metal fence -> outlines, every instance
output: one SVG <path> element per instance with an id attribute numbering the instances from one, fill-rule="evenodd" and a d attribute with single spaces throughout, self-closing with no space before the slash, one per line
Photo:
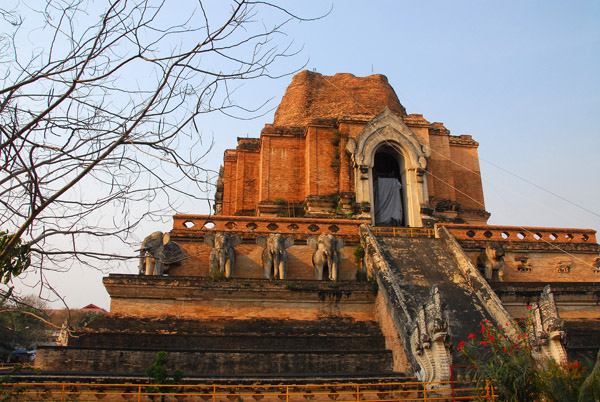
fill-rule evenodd
<path id="1" fill-rule="evenodd" d="M 172 385 L 65 383 L 3 383 L 0 392 L 0 401 L 94 401 L 120 401 L 143 402 L 162 401 L 245 402 L 255 401 L 259 402 L 332 401 L 342 402 L 347 401 L 448 401 L 483 400 L 495 401 L 495 397 L 491 383 L 487 383 L 485 387 L 479 388 L 472 382 L 454 382 L 433 383 L 411 382 L 358 384 L 251 385 L 232 385 L 198 384 Z"/>
<path id="2" fill-rule="evenodd" d="M 431 238 L 435 237 L 435 233 L 434 229 L 426 228 L 400 227 L 373 227 L 374 234 L 377 236 L 398 237 L 410 237 L 412 238 L 417 237 L 421 238 L 425 237 L 427 238 Z"/>

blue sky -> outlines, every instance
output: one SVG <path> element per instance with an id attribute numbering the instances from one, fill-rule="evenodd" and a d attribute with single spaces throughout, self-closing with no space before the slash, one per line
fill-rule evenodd
<path id="1" fill-rule="evenodd" d="M 377 73 L 386 75 L 408 113 L 421 113 L 429 122 L 442 121 L 453 135 L 468 134 L 478 141 L 487 210 L 492 213 L 491 224 L 600 228 L 600 218 L 526 183 L 494 166 L 494 164 L 600 215 L 599 168 L 600 129 L 595 122 L 600 106 L 600 3 L 595 1 L 560 2 L 556 1 L 414 1 L 373 1 L 367 5 L 360 1 L 334 2 L 331 14 L 322 20 L 294 25 L 287 33 L 305 47 L 300 55 L 308 59 L 307 68 L 328 75 L 344 71 L 360 76 Z M 212 156 L 221 162 L 223 149 L 236 147 L 236 136 L 257 137 L 263 125 L 273 120 L 272 113 L 251 122 L 228 121 L 215 124 L 214 133 L 217 144 Z M 276 106 L 290 81 L 290 77 L 262 85 L 259 93 L 274 97 L 272 105 Z M 331 3 L 308 1 L 297 11 L 302 15 L 311 15 L 327 10 Z"/>
<path id="2" fill-rule="evenodd" d="M 283 61 L 276 71 L 289 71 L 307 62 L 306 68 L 327 75 L 343 72 L 363 76 L 374 73 L 386 75 L 408 113 L 420 113 L 430 122 L 443 122 L 453 135 L 468 134 L 480 143 L 479 153 L 487 211 L 492 213 L 489 224 L 600 229 L 600 192 L 598 174 L 600 170 L 600 127 L 597 121 L 600 113 L 600 1 L 429 1 L 334 1 L 331 13 L 321 20 L 288 25 L 285 31 L 301 51 L 297 57 Z M 222 115 L 207 116 L 201 127 L 206 139 L 213 137 L 216 145 L 206 162 L 209 168 L 218 169 L 225 149 L 236 147 L 236 137 L 258 137 L 262 126 L 273 121 L 272 111 L 254 120 L 234 120 Z M 74 307 L 92 303 L 108 308 L 109 299 L 101 284 L 102 273 L 74 268 L 58 280 L 58 289 Z M 240 103 L 258 105 L 268 98 L 272 109 L 278 104 L 292 77 L 248 83 L 236 92 Z M 283 3 L 299 15 L 309 17 L 327 12 L 333 3 L 314 0 Z M 185 202 L 180 213 L 207 213 L 206 207 Z M 172 222 L 145 227 L 145 233 L 157 230 L 169 231 Z M 521 177 L 576 204 L 569 203 L 515 177 Z M 137 263 L 132 261 L 126 272 L 136 273 Z"/>

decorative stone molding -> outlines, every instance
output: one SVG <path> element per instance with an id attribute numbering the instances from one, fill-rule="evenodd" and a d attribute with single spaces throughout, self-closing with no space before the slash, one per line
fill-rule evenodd
<path id="1" fill-rule="evenodd" d="M 504 273 L 504 259 L 505 253 L 501 244 L 497 242 L 486 242 L 485 250 L 481 251 L 477 259 L 477 265 L 480 270 L 483 271 L 485 278 L 489 281 L 495 280 L 502 281 Z"/>
<path id="2" fill-rule="evenodd" d="M 553 294 L 549 285 L 544 287 L 538 301 L 532 305 L 532 327 L 530 335 L 533 344 L 539 353 L 546 357 L 553 359 L 559 364 L 567 363 L 567 357 L 563 342 L 565 336 L 563 320 L 559 316 L 558 311 Z"/>
<path id="3" fill-rule="evenodd" d="M 509 226 L 472 225 L 468 224 L 437 223 L 439 227 L 446 227 L 453 236 L 458 240 L 475 240 L 509 242 L 534 242 L 546 244 L 567 243 L 596 244 L 596 231 L 589 229 L 559 228 L 523 227 Z"/>
<path id="4" fill-rule="evenodd" d="M 432 382 L 450 381 L 451 354 L 448 339 L 448 323 L 446 315 L 443 310 L 439 291 L 436 285 L 431 288 L 429 299 L 419 310 L 416 325 L 413 331 L 410 339 L 412 351 L 421 368 L 417 375 L 421 381 Z"/>
<path id="5" fill-rule="evenodd" d="M 533 265 L 529 260 L 529 256 L 525 255 L 521 255 L 523 256 L 517 256 L 514 258 L 516 263 L 516 267 L 519 272 L 531 272 L 533 267 Z"/>
<path id="6" fill-rule="evenodd" d="M 555 270 L 558 273 L 570 273 L 573 262 L 570 258 L 560 256 L 562 257 L 558 257 L 554 258 Z"/>
<path id="7" fill-rule="evenodd" d="M 293 236 L 295 240 L 305 240 L 312 236 L 317 236 L 323 233 L 332 234 L 347 241 L 358 241 L 359 225 L 367 221 L 363 219 L 327 219 L 305 218 L 269 217 L 192 215 L 177 214 L 173 218 L 173 229 L 170 233 L 172 238 L 182 239 L 196 238 L 210 233 L 221 232 L 233 232 L 239 234 L 245 239 L 255 239 L 259 236 L 274 233 L 279 233 Z"/>

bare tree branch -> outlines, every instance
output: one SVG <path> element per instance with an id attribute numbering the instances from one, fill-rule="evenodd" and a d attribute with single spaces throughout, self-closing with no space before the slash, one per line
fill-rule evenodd
<path id="1" fill-rule="evenodd" d="M 41 9 L 30 9 L 25 3 L 17 3 L 12 10 L 0 5 L 0 229 L 14 234 L 0 250 L 0 261 L 6 260 L 19 242 L 26 242 L 31 252 L 32 269 L 60 269 L 73 263 L 96 266 L 99 261 L 123 260 L 133 256 L 104 251 L 102 239 L 113 238 L 130 247 L 137 239 L 131 236 L 133 229 L 144 220 L 156 221 L 175 212 L 181 197 L 207 200 L 216 173 L 204 168 L 203 163 L 213 143 L 204 144 L 199 128 L 202 115 L 218 111 L 232 117 L 241 112 L 257 112 L 256 105 L 240 105 L 233 100 L 234 82 L 293 74 L 297 69 L 279 68 L 278 63 L 296 54 L 283 31 L 288 22 L 305 20 L 284 7 L 267 2 L 240 0 L 223 1 L 111 0 L 108 5 L 80 0 L 49 0 Z"/>

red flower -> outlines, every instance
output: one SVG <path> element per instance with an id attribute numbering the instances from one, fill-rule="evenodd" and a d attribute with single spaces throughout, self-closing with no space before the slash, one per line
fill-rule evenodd
<path id="1" fill-rule="evenodd" d="M 471 333 L 470 333 L 468 337 L 468 339 L 473 339 L 477 336 L 475 334 Z"/>
<path id="2" fill-rule="evenodd" d="M 528 305 L 527 308 L 529 310 L 533 307 L 530 305 Z"/>
<path id="3" fill-rule="evenodd" d="M 507 353 L 507 349 L 505 347 L 503 350 L 504 353 Z"/>
<path id="4" fill-rule="evenodd" d="M 458 346 L 457 349 L 459 351 L 460 351 L 464 348 L 465 344 L 465 342 L 464 341 L 460 341 Z"/>

